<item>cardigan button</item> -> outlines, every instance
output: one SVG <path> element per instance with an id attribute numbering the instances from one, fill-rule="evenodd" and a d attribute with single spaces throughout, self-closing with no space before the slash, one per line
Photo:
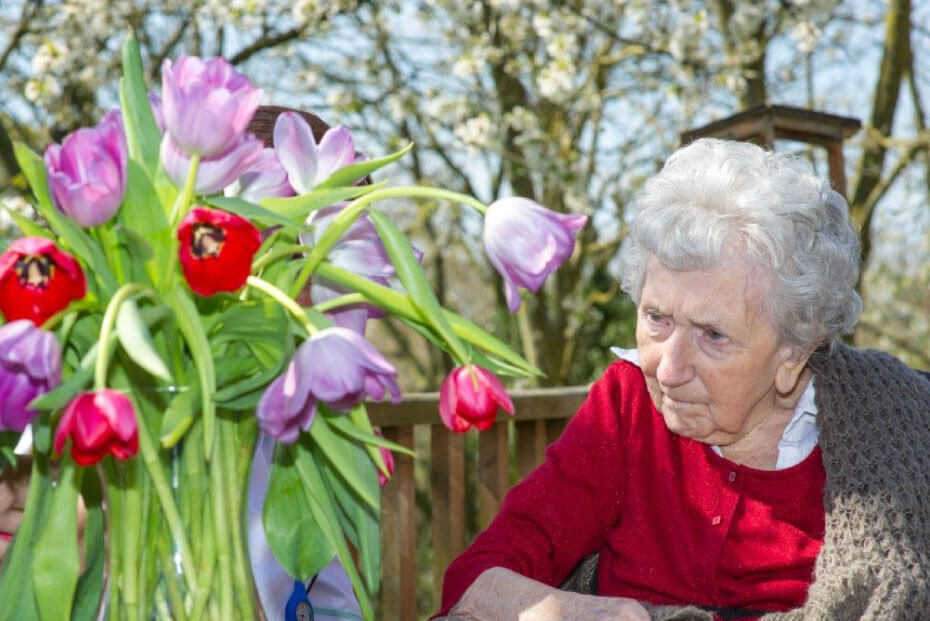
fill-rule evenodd
<path id="1" fill-rule="evenodd" d="M 731 484 L 732 483 L 736 480 L 737 474 L 734 470 L 729 473 L 728 480 Z"/>
<path id="2" fill-rule="evenodd" d="M 717 515 L 712 518 L 711 523 L 714 527 L 720 524 L 722 520 L 721 516 Z"/>

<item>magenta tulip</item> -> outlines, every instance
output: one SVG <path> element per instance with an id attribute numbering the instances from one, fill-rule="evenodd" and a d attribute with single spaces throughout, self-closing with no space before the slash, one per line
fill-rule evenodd
<path id="1" fill-rule="evenodd" d="M 245 75 L 237 71 L 223 58 L 202 59 L 190 56 L 180 58 L 174 63 L 165 59 L 162 69 L 162 112 L 166 131 L 181 150 L 207 158 L 211 158 L 227 152 L 240 142 L 248 124 L 260 102 L 262 91 L 254 87 Z"/>
<path id="2" fill-rule="evenodd" d="M 306 120 L 295 112 L 284 112 L 277 117 L 273 135 L 276 154 L 287 173 L 292 187 L 300 194 L 307 193 L 337 170 L 355 162 L 356 156 L 353 139 L 349 130 L 342 125 L 328 129 L 318 145 Z"/>
<path id="3" fill-rule="evenodd" d="M 503 278 L 509 311 L 515 314 L 521 303 L 517 287 L 522 287 L 534 292 L 538 290 L 551 273 L 570 257 L 574 249 L 576 233 L 587 223 L 587 216 L 579 214 L 563 214 L 549 210 L 528 199 L 522 198 L 506 198 L 494 202 L 489 206 L 484 223 L 483 241 L 490 261 Z"/>
<path id="4" fill-rule="evenodd" d="M 38 413 L 28 407 L 32 400 L 58 386 L 61 381 L 61 348 L 54 334 L 37 328 L 30 320 L 24 319 L 8 323 L 0 327 L 0 431 L 22 431 Z"/>
<path id="5" fill-rule="evenodd" d="M 138 431 L 135 411 L 131 401 L 122 393 L 108 388 L 93 392 L 79 394 L 66 407 L 59 422 L 54 435 L 54 448 L 56 453 L 61 454 L 68 439 L 72 439 L 71 454 L 75 462 L 83 467 L 95 464 L 109 454 L 118 459 L 126 460 L 134 456 L 138 448 Z"/>
<path id="6" fill-rule="evenodd" d="M 240 136 L 238 141 L 229 150 L 214 157 L 201 159 L 197 171 L 194 188 L 195 194 L 206 195 L 218 193 L 238 179 L 260 158 L 263 148 L 261 142 L 249 132 Z M 179 188 L 183 187 L 189 171 L 191 159 L 190 155 L 178 146 L 169 134 L 164 134 L 161 145 L 161 160 L 166 173 Z"/>
<path id="7" fill-rule="evenodd" d="M 114 217 L 124 198 L 127 177 L 128 155 L 121 119 L 118 110 L 107 114 L 97 127 L 79 129 L 66 137 L 61 145 L 53 144 L 49 145 L 44 155 L 49 190 L 56 207 L 80 225 L 86 227 L 99 225 Z"/>
<path id="8" fill-rule="evenodd" d="M 504 409 L 508 414 L 514 415 L 514 406 L 509 396 L 498 378 L 491 372 L 477 365 L 469 364 L 455 369 L 447 375 L 441 386 L 439 407 L 441 420 L 449 429 L 457 433 L 463 433 L 473 426 L 480 430 L 485 430 L 495 423 L 498 408 Z"/>
<path id="9" fill-rule="evenodd" d="M 334 410 L 347 411 L 369 396 L 380 401 L 388 390 L 394 402 L 400 400 L 400 391 L 396 381 L 396 369 L 371 344 L 358 334 L 345 328 L 329 327 L 313 335 L 298 348 L 284 373 L 271 383 L 261 397 L 256 412 L 262 431 L 284 443 L 294 443 L 302 430 L 309 429 L 315 416 L 317 402 L 322 402 Z"/>

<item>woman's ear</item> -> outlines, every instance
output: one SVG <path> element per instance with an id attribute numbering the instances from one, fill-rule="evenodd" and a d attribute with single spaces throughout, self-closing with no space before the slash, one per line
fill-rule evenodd
<path id="1" fill-rule="evenodd" d="M 795 346 L 785 344 L 779 350 L 780 361 L 776 369 L 775 378 L 775 386 L 777 393 L 785 395 L 792 393 L 797 387 L 799 379 L 802 375 L 806 366 L 807 362 L 811 355 L 810 351 L 803 350 Z"/>

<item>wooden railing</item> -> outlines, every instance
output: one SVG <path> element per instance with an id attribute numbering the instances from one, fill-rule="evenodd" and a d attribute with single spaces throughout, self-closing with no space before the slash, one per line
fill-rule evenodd
<path id="1" fill-rule="evenodd" d="M 467 498 L 466 489 L 467 478 L 464 436 L 451 433 L 438 418 L 438 393 L 409 393 L 401 404 L 380 403 L 367 405 L 373 425 L 380 426 L 386 438 L 413 450 L 416 426 L 428 427 L 428 450 L 419 452 L 416 460 L 427 460 L 429 471 L 429 494 L 432 510 L 431 533 L 418 532 L 413 458 L 396 455 L 396 468 L 392 479 L 383 490 L 381 522 L 382 556 L 381 619 L 412 621 L 438 609 L 442 575 L 446 566 L 468 544 L 465 526 L 466 502 L 477 502 L 479 530 L 491 521 L 511 483 L 511 472 L 518 480 L 542 461 L 545 449 L 560 433 L 587 393 L 588 387 L 569 387 L 511 391 L 517 415 L 512 418 L 502 413 L 494 426 L 478 434 L 477 499 Z M 417 537 L 431 537 L 432 592 L 421 598 L 419 611 L 417 593 Z"/>

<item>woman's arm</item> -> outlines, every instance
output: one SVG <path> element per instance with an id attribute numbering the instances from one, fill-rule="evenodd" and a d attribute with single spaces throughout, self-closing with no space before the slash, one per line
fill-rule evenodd
<path id="1" fill-rule="evenodd" d="M 583 619 L 591 621 L 649 621 L 650 616 L 644 607 L 633 599 L 584 595 L 560 590 L 528 578 L 504 568 L 496 567 L 484 571 L 466 591 L 460 600 L 450 611 L 450 615 L 474 621 L 558 621 Z"/>

